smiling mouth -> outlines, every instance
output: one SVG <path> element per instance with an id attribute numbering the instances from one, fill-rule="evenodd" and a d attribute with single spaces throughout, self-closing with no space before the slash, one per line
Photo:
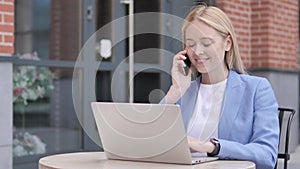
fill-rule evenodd
<path id="1" fill-rule="evenodd" d="M 202 64 L 206 62 L 206 61 L 210 59 L 208 58 L 197 58 L 195 59 L 196 63 Z"/>

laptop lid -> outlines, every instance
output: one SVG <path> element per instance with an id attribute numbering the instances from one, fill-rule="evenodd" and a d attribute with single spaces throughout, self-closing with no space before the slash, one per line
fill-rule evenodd
<path id="1" fill-rule="evenodd" d="M 91 104 L 92 108 L 104 151 L 109 159 L 114 159 L 140 161 L 160 162 L 184 164 L 193 164 L 190 151 L 188 145 L 184 126 L 179 106 L 175 105 L 159 104 L 147 104 L 125 103 L 116 103 L 94 102 Z"/>

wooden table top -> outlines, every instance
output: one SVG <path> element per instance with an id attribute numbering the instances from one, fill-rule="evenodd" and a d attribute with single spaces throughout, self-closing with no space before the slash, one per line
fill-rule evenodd
<path id="1" fill-rule="evenodd" d="M 39 169 L 121 169 L 119 168 L 126 169 L 141 169 L 139 168 L 148 169 L 197 169 L 255 169 L 255 163 L 248 161 L 224 160 L 219 160 L 200 164 L 194 165 L 167 164 L 163 163 L 138 162 L 131 161 L 111 160 L 107 159 L 104 152 L 82 152 L 78 153 L 61 154 L 44 157 L 39 160 Z"/>

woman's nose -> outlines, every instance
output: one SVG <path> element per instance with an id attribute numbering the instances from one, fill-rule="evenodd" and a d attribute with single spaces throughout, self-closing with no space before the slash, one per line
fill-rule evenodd
<path id="1" fill-rule="evenodd" d="M 203 52 L 204 50 L 204 46 L 202 44 L 198 43 L 196 46 L 196 49 L 194 51 L 196 55 L 201 55 L 205 52 Z"/>

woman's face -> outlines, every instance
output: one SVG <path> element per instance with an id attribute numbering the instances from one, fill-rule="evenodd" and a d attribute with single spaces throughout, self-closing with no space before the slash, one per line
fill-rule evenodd
<path id="1" fill-rule="evenodd" d="M 231 41 L 229 37 L 225 38 L 221 36 L 219 32 L 214 29 L 203 22 L 198 20 L 194 20 L 187 28 L 185 34 L 186 40 L 185 38 L 186 49 L 189 57 L 193 65 L 194 65 L 198 72 L 203 73 L 223 73 L 219 71 L 227 70 L 227 66 L 226 66 L 224 58 L 225 54 L 225 51 L 229 51 L 231 46 Z"/>

